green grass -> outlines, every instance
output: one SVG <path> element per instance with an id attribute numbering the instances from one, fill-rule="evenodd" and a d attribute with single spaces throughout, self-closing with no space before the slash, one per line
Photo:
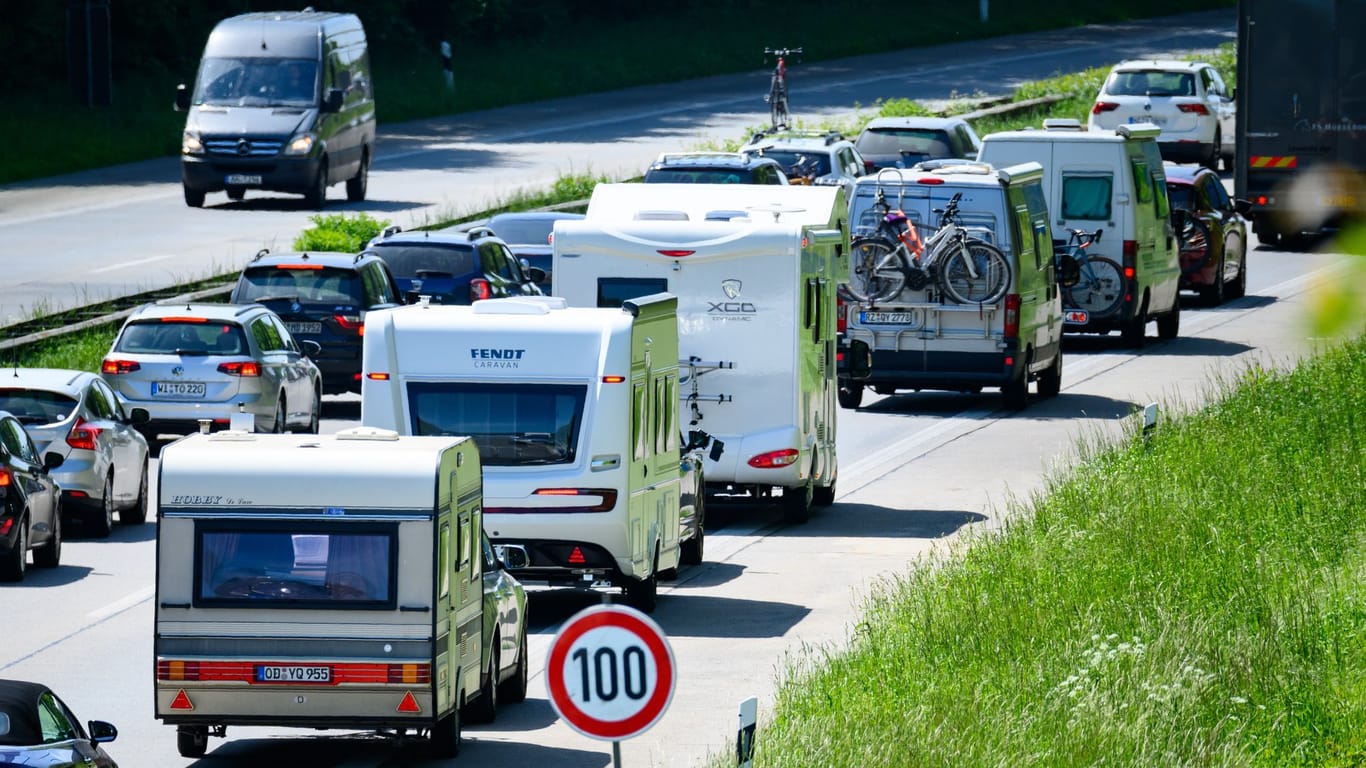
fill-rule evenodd
<path id="1" fill-rule="evenodd" d="M 780 690 L 772 723 L 761 724 L 756 766 L 1360 766 L 1366 761 L 1366 404 L 1344 394 L 1366 389 L 1366 342 L 1358 339 L 1284 375 L 1253 369 L 1202 412 L 1162 423 L 1149 441 L 1135 434 L 1118 447 L 1090 450 L 1087 460 L 1011 516 L 1001 533 L 977 535 L 938 567 L 919 567 L 894 580 L 870 603 L 849 651 L 818 654 L 795 663 Z"/>

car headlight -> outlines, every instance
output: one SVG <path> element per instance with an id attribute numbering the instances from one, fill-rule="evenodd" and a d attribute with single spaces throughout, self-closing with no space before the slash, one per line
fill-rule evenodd
<path id="1" fill-rule="evenodd" d="M 290 139 L 284 150 L 284 154 L 296 156 L 303 155 L 307 155 L 312 151 L 317 139 L 316 134 L 309 132 L 305 132 L 296 135 Z"/>
<path id="2" fill-rule="evenodd" d="M 182 154 L 191 155 L 199 155 L 204 154 L 204 146 L 199 136 L 195 133 L 189 132 L 184 132 L 182 139 Z"/>

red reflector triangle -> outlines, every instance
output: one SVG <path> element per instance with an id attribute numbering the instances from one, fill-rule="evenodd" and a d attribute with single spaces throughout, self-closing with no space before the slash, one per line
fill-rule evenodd
<path id="1" fill-rule="evenodd" d="M 585 564 L 586 560 L 580 548 L 576 546 L 572 551 L 568 559 L 568 563 L 573 564 Z"/>
<path id="2" fill-rule="evenodd" d="M 194 707 L 184 689 L 180 689 L 170 705 L 170 709 L 183 710 L 193 710 Z"/>
<path id="3" fill-rule="evenodd" d="M 420 713 L 421 709 L 411 692 L 405 692 L 405 693 L 396 710 L 402 713 Z"/>

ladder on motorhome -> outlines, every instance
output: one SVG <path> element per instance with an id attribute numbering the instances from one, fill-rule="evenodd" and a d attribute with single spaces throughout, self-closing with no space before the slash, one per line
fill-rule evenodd
<path id="1" fill-rule="evenodd" d="M 706 394 L 699 391 L 699 381 L 701 376 L 712 371 L 734 369 L 734 363 L 726 361 L 704 361 L 694 355 L 679 361 L 680 369 L 686 369 L 686 376 L 680 372 L 680 384 L 689 384 L 691 391 L 680 393 L 680 401 L 687 403 L 691 413 L 690 425 L 696 425 L 704 418 L 697 404 L 704 402 L 711 403 L 724 403 L 733 402 L 732 396 L 725 394 Z"/>

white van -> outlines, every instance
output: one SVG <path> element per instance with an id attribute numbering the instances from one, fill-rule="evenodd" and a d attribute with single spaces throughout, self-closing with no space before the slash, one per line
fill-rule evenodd
<path id="1" fill-rule="evenodd" d="M 426 733 L 436 754 L 453 757 L 460 745 L 460 707 L 480 691 L 483 606 L 480 461 L 474 443 L 466 438 L 410 437 L 359 427 L 334 435 L 270 435 L 233 431 L 193 435 L 166 446 L 160 456 L 154 644 L 156 717 L 177 728 L 179 754 L 193 758 L 205 754 L 209 734 L 224 736 L 228 725 L 262 725 Z"/>
<path id="2" fill-rule="evenodd" d="M 984 387 L 1000 387 L 1007 408 L 1018 409 L 1026 406 L 1029 381 L 1036 381 L 1039 396 L 1054 397 L 1061 391 L 1063 314 L 1040 164 L 1031 162 L 999 170 L 977 162 L 931 161 L 907 170 L 891 168 L 858 180 L 849 212 L 855 237 L 877 233 L 882 214 L 879 198 L 891 209 L 903 211 L 923 239 L 932 236 L 940 222 L 940 213 L 953 204 L 957 209 L 956 223 L 968 230 L 970 236 L 992 244 L 1004 254 L 1011 271 L 1010 283 L 1002 299 L 988 304 L 959 304 L 940 294 L 933 282 L 914 288 L 907 285 L 897 297 L 874 304 L 853 302 L 841 308 L 842 346 L 851 349 L 862 343 L 871 355 L 871 369 L 858 377 L 844 361 L 866 353 L 861 350 L 840 356 L 840 405 L 857 409 L 866 386 L 883 395 L 906 389 L 977 391 Z"/>
<path id="3" fill-rule="evenodd" d="M 1044 166 L 1043 186 L 1051 216 L 1054 245 L 1065 247 L 1071 230 L 1102 231 L 1102 238 L 1087 251 L 1089 255 L 1106 257 L 1121 266 L 1124 277 L 1122 301 L 1102 317 L 1081 307 L 1065 305 L 1066 331 L 1093 333 L 1120 331 L 1126 344 L 1142 345 L 1149 321 L 1157 320 L 1160 339 L 1176 338 L 1179 330 L 1180 308 L 1178 289 L 1181 273 L 1175 231 L 1171 223 L 1162 160 L 1155 140 L 1161 129 L 1146 123 L 1119 126 L 1114 130 L 1082 130 L 1077 120 L 1048 120 L 1044 128 L 999 132 L 983 137 L 979 160 L 1000 167 L 1033 161 Z M 1084 280 L 1087 274 L 1085 263 L 1079 265 Z"/>
<path id="4" fill-rule="evenodd" d="M 778 488 L 787 520 L 807 521 L 812 503 L 832 504 L 838 471 L 836 455 L 835 288 L 848 270 L 847 200 L 841 187 L 698 184 L 600 184 L 593 193 L 585 219 L 556 222 L 553 238 L 554 293 L 577 306 L 612 307 L 635 297 L 665 291 L 678 296 L 682 420 L 724 442 L 726 453 L 704 465 L 708 491 L 767 499 Z"/>
<path id="5" fill-rule="evenodd" d="M 681 499 L 680 438 L 677 410 L 679 366 L 674 296 L 658 295 L 636 298 L 615 309 L 569 308 L 563 299 L 539 296 L 490 299 L 463 306 L 424 303 L 368 314 L 363 355 L 362 424 L 417 435 L 470 435 L 478 447 L 484 468 L 485 526 L 496 548 L 525 550 L 528 562 L 510 570 L 523 583 L 578 587 L 611 586 L 624 588 L 630 601 L 647 613 L 655 608 L 658 574 L 672 572 L 684 561 L 701 561 L 701 525 L 694 498 Z M 683 517 L 693 520 L 697 539 L 682 547 Z"/>

